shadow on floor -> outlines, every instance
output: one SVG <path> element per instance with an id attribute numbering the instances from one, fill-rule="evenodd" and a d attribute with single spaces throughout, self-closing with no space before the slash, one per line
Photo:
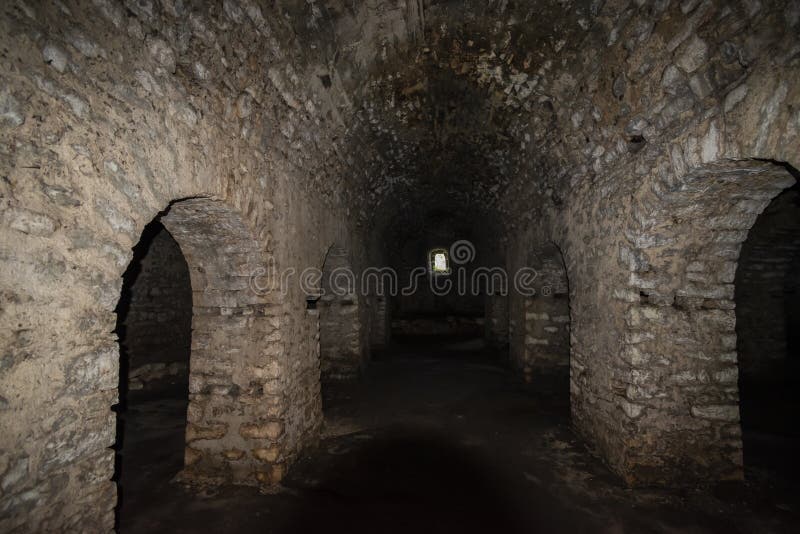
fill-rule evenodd
<path id="1" fill-rule="evenodd" d="M 329 388 L 324 399 L 325 422 L 320 447 L 304 451 L 274 494 L 260 494 L 255 488 L 223 487 L 196 493 L 170 482 L 182 458 L 183 422 L 165 424 L 163 416 L 185 410 L 178 400 L 150 400 L 128 413 L 120 531 L 126 533 L 303 533 L 532 532 L 555 533 L 800 532 L 800 481 L 787 479 L 776 486 L 771 470 L 744 483 L 675 490 L 627 490 L 572 431 L 569 418 L 568 386 L 562 379 L 541 376 L 528 385 L 503 366 L 503 354 L 481 356 L 475 347 L 396 346 L 372 364 L 361 381 Z"/>
<path id="2" fill-rule="evenodd" d="M 307 488 L 294 520 L 294 532 L 340 532 L 344 533 L 475 532 L 523 532 L 520 513 L 514 506 L 514 500 L 507 494 L 508 486 L 491 467 L 491 462 L 465 447 L 454 444 L 442 436 L 416 428 L 395 428 L 386 435 L 376 438 L 362 435 L 339 443 L 331 449 L 335 453 L 326 455 L 324 465 L 313 461 L 306 464 L 293 480 L 307 472 L 316 480 L 311 491 Z"/>

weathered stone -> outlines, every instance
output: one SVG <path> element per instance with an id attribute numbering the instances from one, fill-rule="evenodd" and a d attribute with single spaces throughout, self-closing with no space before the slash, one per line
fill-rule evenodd
<path id="1" fill-rule="evenodd" d="M 724 109 L 726 113 L 727 113 L 733 110 L 739 102 L 740 102 L 747 96 L 748 90 L 748 86 L 743 84 L 739 86 L 734 89 L 725 97 L 724 104 Z"/>
<path id="2" fill-rule="evenodd" d="M 269 448 L 262 448 L 252 449 L 252 456 L 261 461 L 271 463 L 276 461 L 278 457 L 279 453 L 278 449 L 274 447 Z"/>
<path id="3" fill-rule="evenodd" d="M 223 453 L 226 459 L 234 461 L 241 459 L 245 455 L 244 451 L 237 449 L 230 449 Z"/>
<path id="4" fill-rule="evenodd" d="M 686 43 L 682 53 L 676 58 L 676 64 L 686 72 L 691 74 L 706 63 L 708 59 L 708 46 L 705 41 L 697 36 L 695 36 Z"/>
<path id="5" fill-rule="evenodd" d="M 44 214 L 34 212 L 21 208 L 8 208 L 3 211 L 2 219 L 5 225 L 14 230 L 27 234 L 38 236 L 49 236 L 55 232 L 57 225 L 56 221 Z"/>
<path id="6" fill-rule="evenodd" d="M 641 416 L 643 412 L 644 408 L 643 406 L 631 403 L 623 399 L 621 402 L 621 406 L 627 417 L 631 419 L 635 419 Z"/>
<path id="7" fill-rule="evenodd" d="M 273 421 L 273 422 L 262 423 L 244 424 L 241 426 L 239 432 L 242 437 L 250 439 L 264 439 L 277 440 L 283 432 L 282 425 L 278 422 Z"/>
<path id="8" fill-rule="evenodd" d="M 113 528 L 114 493 L 106 465 L 114 424 L 107 416 L 116 400 L 118 357 L 111 349 L 123 273 L 142 227 L 159 217 L 176 244 L 150 257 L 160 269 L 184 260 L 188 291 L 179 295 L 176 275 L 158 282 L 146 263 L 139 266 L 150 291 L 137 300 L 129 341 L 151 340 L 162 354 L 183 342 L 190 385 L 187 436 L 200 440 L 184 452 L 188 474 L 244 484 L 274 484 L 317 434 L 321 423 L 320 381 L 357 377 L 367 361 L 370 341 L 387 343 L 393 330 L 484 332 L 492 344 L 509 346 L 509 360 L 527 381 L 568 368 L 572 424 L 614 471 L 629 483 L 696 483 L 741 474 L 735 372 L 738 355 L 752 359 L 755 318 L 737 322 L 752 334 L 736 336 L 733 321 L 742 283 L 783 269 L 761 260 L 746 268 L 739 254 L 758 215 L 794 178 L 779 162 L 795 168 L 800 126 L 796 71 L 798 8 L 791 2 L 730 4 L 703 0 L 577 4 L 532 14 L 526 2 L 390 2 L 382 6 L 231 0 L 212 6 L 169 0 L 95 0 L 89 3 L 16 3 L 3 11 L 3 86 L 0 92 L 0 168 L 2 293 L 0 379 L 9 429 L 0 434 L 0 450 L 13 457 L 0 468 L 7 477 L 19 450 L 31 455 L 25 473 L 1 499 L 0 531 L 107 531 Z M 359 273 L 365 266 L 422 267 L 419 284 L 428 284 L 427 251 L 466 238 L 478 251 L 467 267 L 498 265 L 510 274 L 528 267 L 536 272 L 530 293 L 405 299 L 354 291 L 313 304 L 296 284 L 265 292 L 254 286 L 258 267 L 285 273 L 340 261 Z M 136 386 L 171 376 L 171 362 L 136 360 L 149 350 L 128 347 Z M 438 321 L 401 315 L 451 309 L 459 311 Z M 153 304 L 160 295 L 183 310 L 167 312 Z M 769 246 L 746 256 L 775 260 Z M 347 256 L 327 255 L 334 242 Z"/>
<path id="9" fill-rule="evenodd" d="M 23 124 L 25 121 L 24 113 L 19 103 L 8 91 L 0 91 L 0 119 L 3 124 L 14 127 Z"/>
<path id="10" fill-rule="evenodd" d="M 693 93 L 699 98 L 704 98 L 710 95 L 714 89 L 712 82 L 709 78 L 707 71 L 696 73 L 689 79 L 689 85 Z"/>
<path id="11" fill-rule="evenodd" d="M 78 357 L 68 367 L 67 375 L 69 389 L 76 393 L 88 393 L 98 390 L 108 390 L 118 388 L 118 367 L 117 363 L 118 353 L 115 349 L 103 349 L 98 351 L 85 354 Z"/>
<path id="12" fill-rule="evenodd" d="M 53 68 L 60 73 L 64 73 L 66 71 L 69 61 L 67 54 L 62 48 L 57 45 L 50 43 L 45 46 L 41 52 L 45 62 L 49 64 Z"/>
<path id="13" fill-rule="evenodd" d="M 150 54 L 156 63 L 170 73 L 174 73 L 176 68 L 176 59 L 174 50 L 163 39 L 152 37 L 153 38 L 148 38 L 147 47 Z"/>
<path id="14" fill-rule="evenodd" d="M 132 233 L 135 225 L 132 219 L 121 212 L 119 208 L 113 205 L 110 201 L 100 198 L 95 201 L 95 207 L 99 213 L 111 228 L 115 231 Z"/>
<path id="15" fill-rule="evenodd" d="M 69 43 L 84 56 L 90 59 L 94 59 L 100 57 L 105 58 L 107 54 L 104 49 L 95 42 L 87 37 L 86 35 L 78 31 L 70 32 Z"/>
<path id="16" fill-rule="evenodd" d="M 664 71 L 662 77 L 661 84 L 665 92 L 675 96 L 685 94 L 687 89 L 687 83 L 686 76 L 674 64 L 670 64 Z"/>
<path id="17" fill-rule="evenodd" d="M 693 406 L 691 409 L 692 416 L 697 418 L 722 421 L 738 421 L 739 417 L 739 410 L 738 406 L 724 405 L 710 405 L 708 406 Z"/>
<path id="18" fill-rule="evenodd" d="M 616 98 L 621 99 L 625 94 L 626 89 L 627 85 L 627 81 L 624 74 L 620 74 L 614 81 L 612 87 L 612 93 Z"/>
<path id="19" fill-rule="evenodd" d="M 26 483 L 29 472 L 29 457 L 23 457 L 11 462 L 11 464 L 2 476 L 0 483 L 0 487 L 4 493 L 8 493 L 12 492 L 22 483 Z"/>
<path id="20" fill-rule="evenodd" d="M 239 96 L 236 103 L 237 111 L 237 115 L 241 118 L 245 118 L 249 116 L 252 112 L 252 97 L 248 93 L 244 93 Z"/>

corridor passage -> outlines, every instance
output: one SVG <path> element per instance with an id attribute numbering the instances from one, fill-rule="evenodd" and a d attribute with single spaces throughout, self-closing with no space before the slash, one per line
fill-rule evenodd
<path id="1" fill-rule="evenodd" d="M 780 473 L 747 472 L 755 482 L 717 484 L 712 491 L 653 489 L 627 490 L 571 430 L 566 376 L 541 376 L 527 384 L 504 366 L 504 354 L 485 348 L 482 339 L 426 340 L 399 343 L 376 355 L 363 381 L 338 384 L 324 391 L 325 419 L 321 442 L 302 456 L 282 484 L 266 495 L 248 487 L 209 487 L 195 494 L 170 480 L 181 466 L 181 446 L 171 458 L 160 452 L 171 442 L 181 443 L 183 430 L 180 419 L 186 401 L 164 391 L 158 399 L 137 401 L 140 410 L 128 413 L 130 464 L 150 465 L 122 482 L 123 495 L 136 495 L 135 500 L 122 500 L 120 532 L 138 534 L 209 532 L 271 533 L 543 532 L 587 533 L 660 532 L 792 532 L 800 513 L 800 502 L 771 494 L 772 487 L 763 482 L 767 474 L 780 477 Z M 171 412 L 179 417 L 173 427 L 158 425 Z M 784 480 L 795 491 L 799 482 Z"/>

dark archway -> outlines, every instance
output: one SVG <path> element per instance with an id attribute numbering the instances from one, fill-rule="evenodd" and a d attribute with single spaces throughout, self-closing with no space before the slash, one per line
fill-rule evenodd
<path id="1" fill-rule="evenodd" d="M 183 468 L 191 343 L 192 291 L 188 266 L 178 244 L 157 219 L 145 227 L 140 240 L 134 249 L 134 257 L 123 276 L 122 294 L 117 307 L 117 333 L 120 345 L 120 402 L 116 408 L 118 415 L 117 461 L 115 478 L 118 482 L 118 518 L 121 523 L 139 508 L 148 506 L 150 492 L 144 488 L 165 484 Z"/>
<path id="2" fill-rule="evenodd" d="M 531 381 L 537 374 L 558 375 L 565 378 L 569 376 L 570 356 L 570 320 L 569 287 L 566 266 L 560 249 L 554 243 L 550 242 L 535 247 L 532 253 L 529 267 L 535 271 L 534 294 L 524 298 L 524 341 L 521 361 L 516 362 L 522 369 L 526 381 Z"/>
<path id="3" fill-rule="evenodd" d="M 139 492 L 142 504 L 157 502 L 162 488 L 176 476 L 188 483 L 276 484 L 283 476 L 288 457 L 281 386 L 281 338 L 276 303 L 282 296 L 269 285 L 254 284 L 254 276 L 264 275 L 264 255 L 239 212 L 224 202 L 206 198 L 192 198 L 173 202 L 146 227 L 125 277 L 126 282 L 117 311 L 121 351 L 130 363 L 122 374 L 120 411 L 128 410 L 115 446 L 127 449 L 137 429 L 133 447 L 142 449 L 144 464 L 127 478 L 125 453 L 116 474 L 122 482 L 121 519 L 123 524 L 130 519 L 143 520 L 139 514 L 125 514 L 133 492 Z M 131 391 L 145 391 L 152 370 L 184 369 L 183 379 L 177 380 L 169 399 L 178 398 L 183 403 L 156 398 L 143 413 L 130 411 Z M 175 359 L 182 356 L 184 365 L 138 365 L 136 355 L 155 352 L 155 347 Z M 140 307 L 135 295 L 147 295 L 151 303 Z M 178 316 L 168 328 L 159 324 L 159 318 L 165 320 Z M 134 317 L 145 317 L 147 321 L 131 322 Z M 125 488 L 128 479 L 131 492 Z"/>
<path id="4" fill-rule="evenodd" d="M 735 281 L 736 323 L 741 418 L 745 472 L 748 477 L 765 477 L 775 481 L 796 478 L 800 471 L 800 463 L 795 459 L 800 440 L 800 434 L 795 423 L 800 404 L 800 347 L 798 343 L 800 328 L 800 194 L 800 188 L 796 185 L 777 196 L 759 216 L 742 246 Z"/>

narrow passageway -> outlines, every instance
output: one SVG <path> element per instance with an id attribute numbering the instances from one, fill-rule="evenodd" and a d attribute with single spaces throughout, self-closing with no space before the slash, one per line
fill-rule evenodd
<path id="1" fill-rule="evenodd" d="M 797 425 L 797 415 L 800 410 L 800 346 L 797 341 L 800 334 L 800 229 L 800 188 L 796 185 L 777 196 L 758 218 L 743 245 L 736 277 L 736 309 L 740 399 L 745 475 L 753 481 L 766 482 L 789 493 L 800 476 L 800 461 L 796 455 L 800 445 L 800 429 Z"/>
<path id="2" fill-rule="evenodd" d="M 481 339 L 445 339 L 438 342 L 393 344 L 377 355 L 363 381 L 334 384 L 326 390 L 326 414 L 320 444 L 302 455 L 280 487 L 263 495 L 254 488 L 226 486 L 188 489 L 170 482 L 181 455 L 165 455 L 155 444 L 182 439 L 182 429 L 157 425 L 158 411 L 179 410 L 179 401 L 152 400 L 146 409 L 129 413 L 126 425 L 147 431 L 131 433 L 132 448 L 157 467 L 132 479 L 132 489 L 145 495 L 122 521 L 121 533 L 260 532 L 290 533 L 333 532 L 349 533 L 400 532 L 755 532 L 768 526 L 775 532 L 789 532 L 800 511 L 800 503 L 782 501 L 782 509 L 764 509 L 763 488 L 741 488 L 722 484 L 710 495 L 698 490 L 643 489 L 633 493 L 624 487 L 570 429 L 568 392 L 548 378 L 527 383 L 504 365 L 504 354 L 487 348 Z"/>
<path id="3" fill-rule="evenodd" d="M 119 494 L 116 519 L 118 524 L 141 508 L 153 504 L 148 487 L 166 483 L 182 468 L 188 399 L 192 311 L 192 295 L 188 267 L 178 244 L 157 219 L 145 227 L 140 240 L 134 249 L 134 256 L 123 277 L 123 286 L 118 304 L 116 333 L 119 337 L 121 362 L 119 402 L 116 406 L 118 432 L 115 444 L 115 473 Z"/>

